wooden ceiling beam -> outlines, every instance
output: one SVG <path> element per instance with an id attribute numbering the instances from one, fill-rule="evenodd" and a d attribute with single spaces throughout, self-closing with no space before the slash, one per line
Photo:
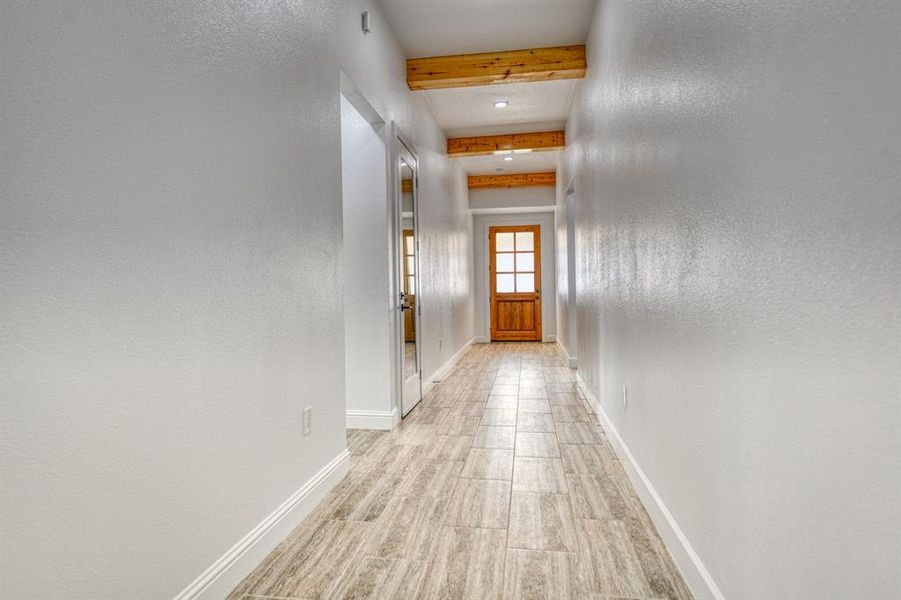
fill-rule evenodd
<path id="1" fill-rule="evenodd" d="M 490 85 L 494 84 L 532 82 L 584 78 L 587 67 L 585 45 L 566 46 L 483 53 L 407 59 L 407 82 L 410 90 L 425 90 Z"/>
<path id="2" fill-rule="evenodd" d="M 548 131 L 542 132 L 481 136 L 460 138 L 451 138 L 447 140 L 447 153 L 449 157 L 488 155 L 508 151 L 512 152 L 526 150 L 537 151 L 561 149 L 565 147 L 565 131 Z"/>
<path id="3" fill-rule="evenodd" d="M 508 188 L 517 187 L 527 187 L 554 186 L 556 182 L 555 172 L 546 172 L 524 173 L 497 175 L 472 175 L 468 176 L 468 189 L 474 189 Z"/>

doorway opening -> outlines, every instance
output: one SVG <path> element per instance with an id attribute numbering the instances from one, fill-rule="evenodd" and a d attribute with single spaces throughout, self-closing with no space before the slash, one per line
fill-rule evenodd
<path id="1" fill-rule="evenodd" d="M 541 312 L 541 266 L 540 225 L 501 225 L 489 227 L 490 324 L 491 341 L 540 341 L 542 337 Z"/>

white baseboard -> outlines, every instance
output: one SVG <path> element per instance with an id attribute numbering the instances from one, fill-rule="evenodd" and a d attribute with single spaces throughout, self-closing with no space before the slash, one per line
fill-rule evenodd
<path id="1" fill-rule="evenodd" d="M 174 600 L 222 600 L 306 517 L 320 501 L 348 472 L 350 456 L 346 449 L 317 473 L 273 512 L 177 595 Z"/>
<path id="2" fill-rule="evenodd" d="M 475 342 L 476 337 L 468 341 L 447 361 L 430 376 L 423 379 L 422 386 L 422 395 L 424 396 L 434 387 L 435 383 L 444 378 L 457 364 Z"/>
<path id="3" fill-rule="evenodd" d="M 565 360 L 570 368 L 577 368 L 578 364 L 577 358 L 573 356 L 570 356 L 567 350 L 559 340 L 556 340 L 559 348 L 563 355 Z"/>
<path id="4" fill-rule="evenodd" d="M 488 337 L 482 336 L 478 336 L 473 338 L 472 343 L 486 343 L 484 344 L 490 343 L 490 339 Z"/>
<path id="5" fill-rule="evenodd" d="M 635 489 L 682 574 L 694 597 L 700 599 L 726 600 L 724 596 L 683 532 L 613 424 L 610 418 L 598 400 L 578 374 L 577 379 L 579 389 L 594 408 L 603 426 Z"/>
<path id="6" fill-rule="evenodd" d="M 399 420 L 399 412 L 396 407 L 390 411 L 347 410 L 346 415 L 347 428 L 352 429 L 364 429 L 391 430 L 394 428 Z"/>
<path id="7" fill-rule="evenodd" d="M 544 337 L 542 341 L 546 343 L 556 343 L 557 339 L 556 335 L 552 334 Z"/>

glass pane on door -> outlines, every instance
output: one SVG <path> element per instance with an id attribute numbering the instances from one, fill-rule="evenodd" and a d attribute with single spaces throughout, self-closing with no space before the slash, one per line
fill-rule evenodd
<path id="1" fill-rule="evenodd" d="M 496 274 L 496 291 L 500 293 L 511 293 L 515 292 L 514 274 Z"/>
<path id="2" fill-rule="evenodd" d="M 516 272 L 534 272 L 534 253 L 516 253 Z"/>
<path id="3" fill-rule="evenodd" d="M 510 253 L 499 254 L 496 255 L 496 271 L 499 273 L 510 272 L 514 272 L 514 254 Z"/>
<path id="4" fill-rule="evenodd" d="M 516 251 L 530 251 L 534 250 L 534 237 L 532 232 L 515 232 L 516 241 L 515 246 Z"/>
<path id="5" fill-rule="evenodd" d="M 516 293 L 530 293 L 535 291 L 534 273 L 516 273 Z"/>
<path id="6" fill-rule="evenodd" d="M 497 233 L 495 242 L 496 244 L 496 252 L 512 252 L 514 249 L 514 233 Z"/>

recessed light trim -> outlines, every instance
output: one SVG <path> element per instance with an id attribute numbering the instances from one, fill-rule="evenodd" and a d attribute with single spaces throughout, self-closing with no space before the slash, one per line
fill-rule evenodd
<path id="1" fill-rule="evenodd" d="M 513 157 L 511 156 L 505 156 L 503 160 L 506 161 L 512 161 L 513 159 Z"/>
<path id="2" fill-rule="evenodd" d="M 505 108 L 509 106 L 509 101 L 507 100 L 498 100 L 494 102 L 494 106 L 497 108 Z"/>

